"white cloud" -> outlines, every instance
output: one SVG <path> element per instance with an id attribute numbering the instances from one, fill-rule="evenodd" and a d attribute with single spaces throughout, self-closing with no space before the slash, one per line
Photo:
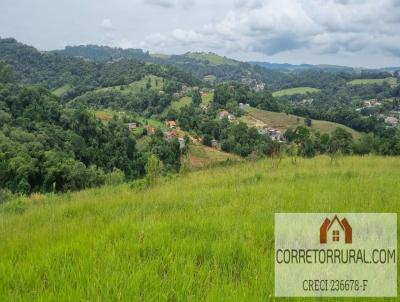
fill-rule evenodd
<path id="1" fill-rule="evenodd" d="M 144 3 L 149 5 L 158 6 L 164 8 L 179 8 L 188 9 L 194 6 L 196 2 L 195 0 L 144 0 Z"/>
<path id="2" fill-rule="evenodd" d="M 270 55 L 296 50 L 305 50 L 317 54 L 341 54 L 363 52 L 395 55 L 400 56 L 399 46 L 400 42 L 400 1 L 395 0 L 264 0 L 239 0 L 234 8 L 218 21 L 204 25 L 201 29 L 186 29 L 178 28 L 167 34 L 159 35 L 158 38 L 162 38 L 163 45 L 178 45 L 195 48 L 201 45 L 205 48 L 221 52 L 240 51 L 247 51 Z M 154 40 L 150 38 L 143 43 L 151 47 Z M 159 40 L 155 43 L 160 45 Z"/>
<path id="3" fill-rule="evenodd" d="M 104 30 L 111 31 L 115 30 L 114 26 L 110 19 L 103 19 L 101 23 L 101 26 Z"/>

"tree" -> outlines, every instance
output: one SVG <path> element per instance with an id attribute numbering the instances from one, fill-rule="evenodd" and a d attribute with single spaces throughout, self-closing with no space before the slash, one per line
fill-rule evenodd
<path id="1" fill-rule="evenodd" d="M 146 178 L 148 185 L 153 185 L 158 181 L 161 176 L 163 172 L 163 164 L 157 156 L 153 154 L 151 154 L 148 158 L 146 166 Z"/>
<path id="2" fill-rule="evenodd" d="M 200 93 L 198 89 L 197 89 L 193 91 L 192 96 L 192 102 L 195 106 L 199 106 L 202 102 L 202 98 Z"/>
<path id="3" fill-rule="evenodd" d="M 293 129 L 290 128 L 285 131 L 284 136 L 288 142 L 293 142 L 295 140 L 296 136 L 295 131 L 294 133 Z"/>
<path id="4" fill-rule="evenodd" d="M 2 61 L 0 61 L 0 83 L 11 83 L 15 82 L 15 76 L 13 70 L 11 66 Z"/>
<path id="5" fill-rule="evenodd" d="M 312 125 L 312 120 L 308 117 L 304 120 L 304 124 L 308 127 L 311 127 Z"/>
<path id="6" fill-rule="evenodd" d="M 203 137 L 202 142 L 203 144 L 210 147 L 212 146 L 212 137 L 209 135 L 207 134 Z"/>
<path id="7" fill-rule="evenodd" d="M 330 147 L 331 152 L 336 152 L 340 151 L 344 154 L 350 154 L 352 149 L 353 139 L 351 133 L 347 132 L 345 129 L 341 128 L 336 128 L 333 132 L 331 136 Z"/>

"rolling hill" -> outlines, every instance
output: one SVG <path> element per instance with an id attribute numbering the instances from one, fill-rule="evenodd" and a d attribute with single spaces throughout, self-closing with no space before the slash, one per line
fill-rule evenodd
<path id="1" fill-rule="evenodd" d="M 233 166 L 208 169 L 176 177 L 165 178 L 152 188 L 142 189 L 135 183 L 107 187 L 60 195 L 53 194 L 22 197 L 0 207 L 0 254 L 0 295 L 4 301 L 27 301 L 34 298 L 41 301 L 87 300 L 110 301 L 166 300 L 217 301 L 222 297 L 231 301 L 274 301 L 274 213 L 380 212 L 399 213 L 398 193 L 400 189 L 400 160 L 396 158 L 370 157 L 345 157 L 333 165 L 330 158 L 299 159 L 296 165 L 289 159 L 284 159 L 278 167 L 272 160 L 238 163 Z M 295 301 L 316 301 L 311 298 L 300 298 Z M 337 301 L 337 298 L 326 298 L 325 301 Z"/>
<path id="2" fill-rule="evenodd" d="M 214 66 L 223 65 L 230 65 L 237 66 L 241 63 L 223 56 L 220 56 L 214 53 L 195 52 L 191 52 L 184 55 L 185 56 L 192 59 L 203 62 L 203 63 Z"/>
<path id="3" fill-rule="evenodd" d="M 254 108 L 249 108 L 246 115 L 240 119 L 252 126 L 260 126 L 265 125 L 269 127 L 284 130 L 291 128 L 293 129 L 299 126 L 304 126 L 304 118 L 294 115 L 284 113 L 280 112 L 276 112 L 266 111 Z M 332 122 L 325 121 L 313 120 L 311 128 L 317 130 L 322 133 L 329 133 L 333 132 L 337 128 L 342 128 L 351 133 L 354 139 L 360 138 L 360 133 L 346 126 Z"/>

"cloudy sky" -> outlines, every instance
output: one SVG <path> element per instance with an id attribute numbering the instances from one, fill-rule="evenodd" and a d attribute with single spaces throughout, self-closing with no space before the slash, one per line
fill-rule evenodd
<path id="1" fill-rule="evenodd" d="M 62 48 L 66 45 L 93 44 L 140 48 L 159 53 L 184 53 L 188 51 L 210 51 L 245 61 L 256 60 L 275 62 L 330 64 L 371 67 L 400 66 L 400 0 L 0 0 L 0 37 L 12 37 L 43 50 Z"/>

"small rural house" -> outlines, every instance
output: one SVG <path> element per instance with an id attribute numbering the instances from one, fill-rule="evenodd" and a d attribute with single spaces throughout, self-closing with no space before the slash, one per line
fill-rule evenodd
<path id="1" fill-rule="evenodd" d="M 225 118 L 226 118 L 231 122 L 233 122 L 235 119 L 234 115 L 230 114 L 228 111 L 224 110 L 222 111 L 218 114 L 218 118 L 221 120 Z"/>
<path id="2" fill-rule="evenodd" d="M 156 131 L 157 130 L 153 127 L 149 125 L 145 125 L 144 128 L 146 129 L 147 135 L 154 135 Z"/>
<path id="3" fill-rule="evenodd" d="M 164 134 L 164 139 L 169 142 L 173 139 L 178 137 L 177 133 L 175 132 L 177 131 L 166 131 L 162 134 Z"/>
<path id="4" fill-rule="evenodd" d="M 138 124 L 136 123 L 128 123 L 127 125 L 129 130 L 131 131 L 137 129 L 138 128 Z"/>
<path id="5" fill-rule="evenodd" d="M 262 128 L 257 130 L 259 134 L 268 136 L 274 141 L 282 142 L 284 141 L 284 137 L 281 131 L 278 130 L 273 128 Z"/>
<path id="6" fill-rule="evenodd" d="M 177 123 L 176 125 L 176 121 L 167 121 L 166 123 L 166 127 L 168 127 L 170 129 L 176 129 Z"/>
<path id="7" fill-rule="evenodd" d="M 250 107 L 251 106 L 247 103 L 245 104 L 243 103 L 239 103 L 239 108 L 243 110 Z"/>

